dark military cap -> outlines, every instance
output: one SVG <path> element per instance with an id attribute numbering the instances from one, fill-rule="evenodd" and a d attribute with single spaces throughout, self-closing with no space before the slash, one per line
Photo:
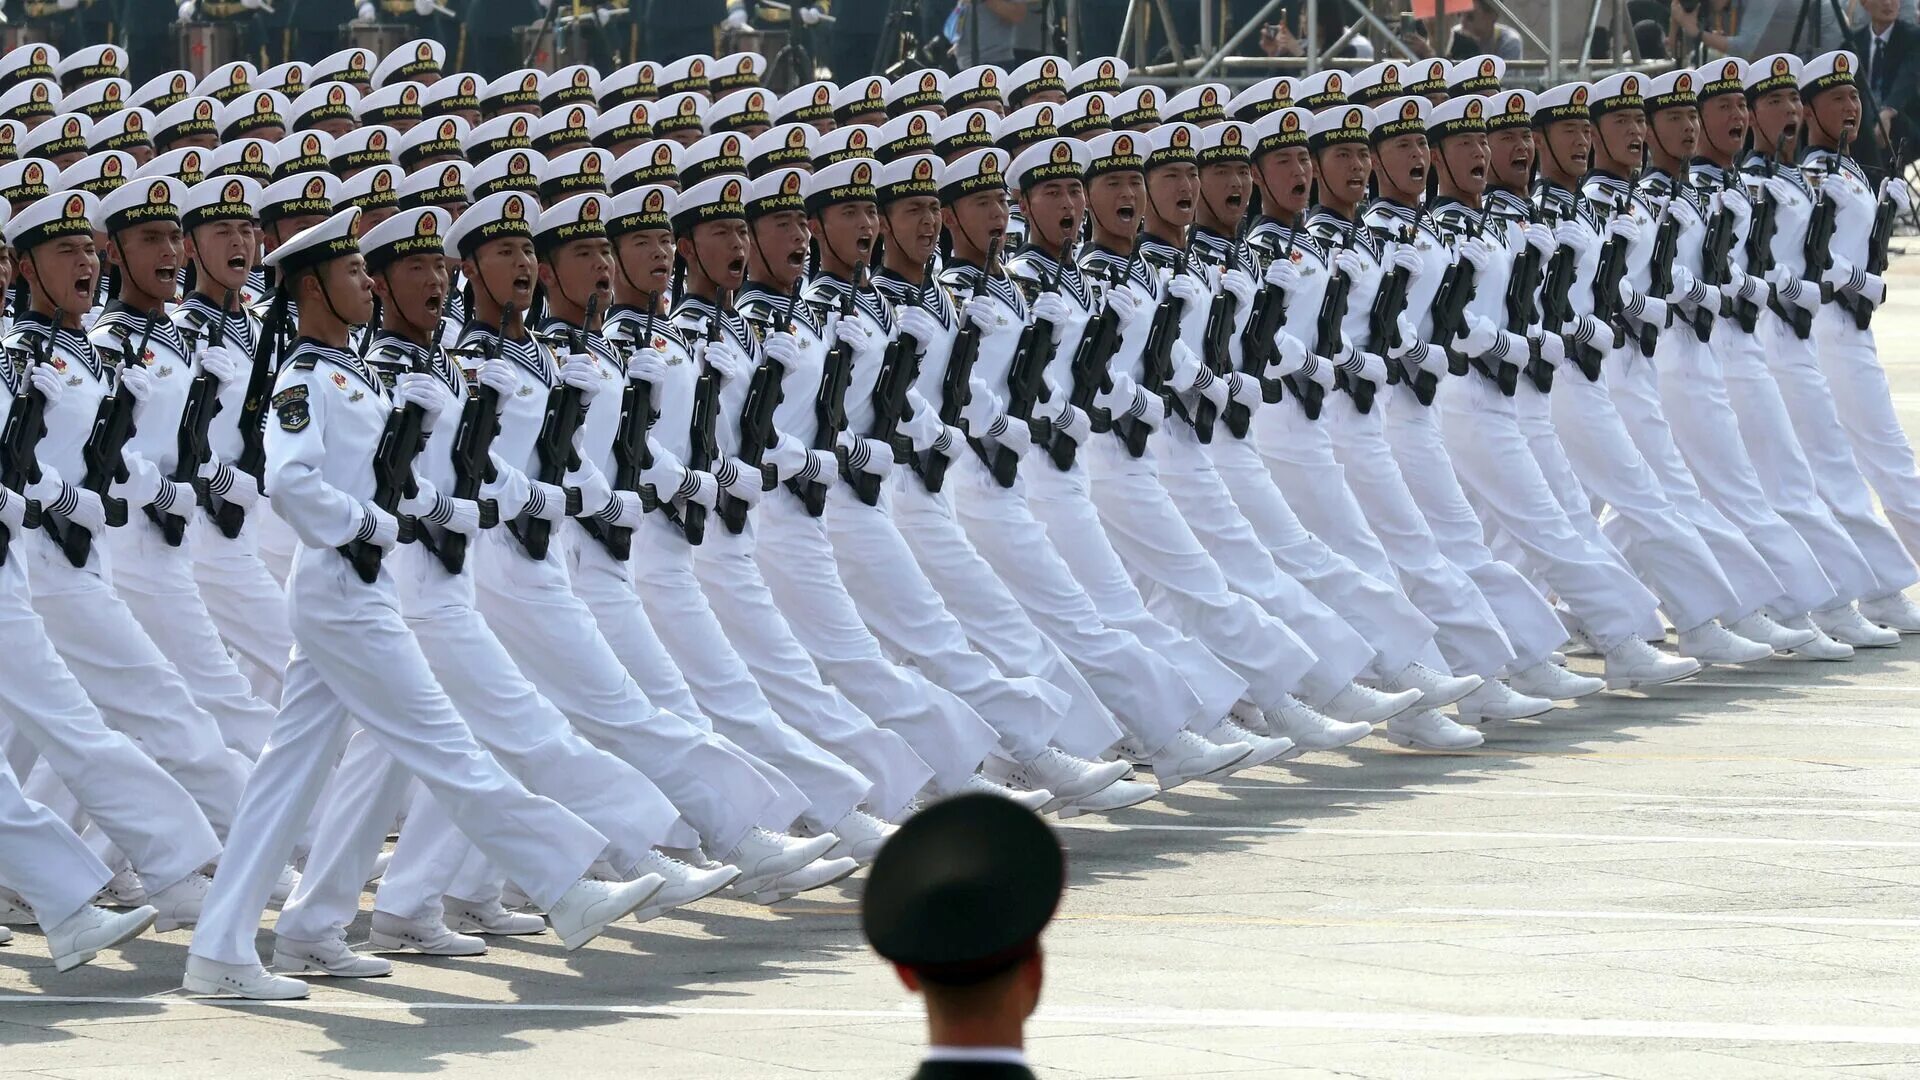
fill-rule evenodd
<path id="1" fill-rule="evenodd" d="M 862 927 L 871 946 L 883 957 L 937 983 L 962 985 L 981 981 L 1005 971 L 1034 954 L 1039 935 L 1055 914 L 1064 889 L 1065 856 L 1051 829 L 1031 812 L 1004 798 L 990 795 L 964 795 L 935 803 L 913 816 L 887 841 L 871 870 L 863 902 Z"/>

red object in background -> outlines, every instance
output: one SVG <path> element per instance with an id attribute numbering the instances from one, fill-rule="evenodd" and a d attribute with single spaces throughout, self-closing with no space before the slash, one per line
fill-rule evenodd
<path id="1" fill-rule="evenodd" d="M 1471 10 L 1473 0 L 1413 0 L 1412 10 L 1416 17 L 1425 20 L 1432 20 L 1438 11 L 1456 14 Z"/>

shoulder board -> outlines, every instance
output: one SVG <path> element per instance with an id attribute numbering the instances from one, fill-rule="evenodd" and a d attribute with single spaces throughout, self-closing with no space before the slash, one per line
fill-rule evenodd
<path id="1" fill-rule="evenodd" d="M 310 371 L 316 369 L 319 358 L 318 354 L 308 352 L 295 356 L 289 366 L 295 370 Z"/>

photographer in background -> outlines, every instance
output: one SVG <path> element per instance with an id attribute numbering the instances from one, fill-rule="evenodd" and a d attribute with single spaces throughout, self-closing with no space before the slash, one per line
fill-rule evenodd
<path id="1" fill-rule="evenodd" d="M 1862 68 L 1862 116 L 1872 130 L 1873 139 L 1857 138 L 1855 154 L 1871 163 L 1900 172 L 1920 151 L 1920 67 L 1920 26 L 1900 18 L 1901 0 L 1864 0 L 1865 20 L 1847 35 L 1846 47 L 1859 57 Z"/>
<path id="2" fill-rule="evenodd" d="M 1521 58 L 1522 36 L 1512 27 L 1499 22 L 1499 8 L 1490 0 L 1475 0 L 1472 6 L 1453 27 L 1446 56 L 1457 61 L 1488 53 L 1510 61 Z M 1422 23 L 1404 14 L 1399 38 L 1418 59 L 1425 59 L 1437 55 Z"/>

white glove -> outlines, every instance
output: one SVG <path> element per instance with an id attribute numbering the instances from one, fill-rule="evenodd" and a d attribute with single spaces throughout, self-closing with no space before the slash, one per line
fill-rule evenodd
<path id="1" fill-rule="evenodd" d="M 442 494 L 436 500 L 433 512 L 427 516 L 427 520 L 449 532 L 469 536 L 477 535 L 480 531 L 480 505 L 474 500 L 456 498 Z"/>
<path id="2" fill-rule="evenodd" d="M 1105 390 L 1096 390 L 1092 403 L 1096 409 L 1104 409 L 1112 416 L 1124 415 L 1136 402 L 1136 387 L 1130 378 L 1123 373 L 1112 373 L 1110 387 Z"/>
<path id="3" fill-rule="evenodd" d="M 65 389 L 65 383 L 50 365 L 36 364 L 29 369 L 29 377 L 32 387 L 39 391 L 47 406 L 50 407 L 60 401 Z"/>
<path id="4" fill-rule="evenodd" d="M 1767 279 L 1782 299 L 1811 314 L 1816 313 L 1820 305 L 1819 289 L 1812 283 L 1802 280 L 1787 267 L 1776 265 L 1768 274 Z"/>
<path id="5" fill-rule="evenodd" d="M 1403 313 L 1396 318 L 1398 345 L 1386 351 L 1390 359 L 1399 359 L 1421 347 L 1422 343 L 1413 324 Z"/>
<path id="6" fill-rule="evenodd" d="M 152 504 L 159 495 L 164 479 L 157 467 L 145 459 L 136 460 L 128 458 L 128 478 L 110 485 L 110 493 L 126 502 L 129 507 L 140 507 Z"/>
<path id="7" fill-rule="evenodd" d="M 1739 267 L 1729 265 L 1728 270 L 1729 280 L 1720 283 L 1717 287 L 1722 296 L 1728 300 L 1733 301 L 1741 299 L 1747 291 L 1751 280 Z"/>
<path id="8" fill-rule="evenodd" d="M 944 329 L 936 318 L 923 309 L 915 306 L 903 306 L 896 309 L 895 315 L 898 328 L 901 333 L 919 343 L 924 348 L 930 343 L 938 341 L 945 335 Z"/>
<path id="9" fill-rule="evenodd" d="M 748 16 L 744 8 L 736 8 L 728 11 L 722 28 L 728 31 L 743 31 L 749 28 Z"/>
<path id="10" fill-rule="evenodd" d="M 839 467 L 838 459 L 833 452 L 825 450 L 809 449 L 807 453 L 811 464 L 814 477 L 819 478 L 830 478 L 836 475 Z"/>
<path id="11" fill-rule="evenodd" d="M 1221 275 L 1221 288 L 1235 296 L 1238 312 L 1245 313 L 1250 311 L 1257 285 L 1243 270 L 1234 267 Z"/>
<path id="12" fill-rule="evenodd" d="M 1531 222 L 1525 225 L 1522 233 L 1525 243 L 1538 251 L 1542 262 L 1550 258 L 1556 246 L 1554 231 L 1542 223 Z"/>
<path id="13" fill-rule="evenodd" d="M 1752 206 L 1748 200 L 1725 191 L 1717 193 L 1720 200 L 1720 205 L 1731 214 L 1736 224 L 1736 234 L 1745 236 L 1752 216 Z"/>
<path id="14" fill-rule="evenodd" d="M 583 354 L 574 354 L 567 357 L 560 370 L 560 382 L 580 391 L 583 403 L 590 403 L 602 388 L 603 381 L 599 366 L 593 357 Z"/>
<path id="15" fill-rule="evenodd" d="M 856 355 L 865 354 L 872 348 L 875 336 L 874 331 L 862 320 L 857 317 L 843 317 L 836 320 L 833 332 L 834 341 L 848 345 Z"/>
<path id="16" fill-rule="evenodd" d="M 1783 176 L 1778 175 L 1764 179 L 1764 187 L 1774 197 L 1777 210 L 1785 210 L 1788 206 L 1804 203 L 1807 199 L 1806 193 L 1792 181 Z"/>
<path id="17" fill-rule="evenodd" d="M 613 494 L 610 484 L 604 474 L 598 468 L 582 469 L 574 478 L 578 481 L 575 486 L 580 493 L 579 503 L 582 515 L 591 516 L 605 509 L 613 499 Z"/>
<path id="18" fill-rule="evenodd" d="M 763 493 L 762 483 L 763 475 L 760 470 L 749 465 L 743 460 L 735 456 L 730 456 L 717 465 L 713 475 L 720 490 L 752 507 L 757 505 Z"/>
<path id="19" fill-rule="evenodd" d="M 973 378 L 970 382 L 970 394 L 968 403 L 959 411 L 959 417 L 968 431 L 976 436 L 987 431 L 1003 407 L 1001 401 L 982 381 Z"/>
<path id="20" fill-rule="evenodd" d="M 1898 216 L 1912 213 L 1912 191 L 1903 178 L 1890 177 L 1883 181 L 1881 189 L 1883 197 L 1890 198 L 1896 208 Z"/>
<path id="21" fill-rule="evenodd" d="M 1002 415 L 995 418 L 985 433 L 985 437 L 997 445 L 1013 452 L 1016 457 L 1024 456 L 1031 446 L 1032 436 L 1031 431 L 1027 423 Z"/>
<path id="22" fill-rule="evenodd" d="M 886 442 L 842 433 L 841 439 L 849 468 L 884 479 L 891 472 L 894 462 L 892 447 Z"/>
<path id="23" fill-rule="evenodd" d="M 1145 304 L 1137 292 L 1123 285 L 1107 289 L 1106 294 L 1106 305 L 1113 310 L 1122 328 L 1129 326 L 1142 314 Z"/>
<path id="24" fill-rule="evenodd" d="M 1371 265 L 1367 259 L 1351 249 L 1343 249 L 1335 254 L 1333 260 L 1334 270 L 1338 273 L 1344 273 L 1350 282 L 1363 279 L 1368 273 Z"/>
<path id="25" fill-rule="evenodd" d="M 408 372 L 400 375 L 396 385 L 396 402 L 420 406 L 424 413 L 423 428 L 430 431 L 434 428 L 442 414 L 452 402 L 452 396 L 445 384 L 437 376 L 423 373 Z"/>
<path id="26" fill-rule="evenodd" d="M 1308 351 L 1305 343 L 1291 334 L 1279 331 L 1275 336 L 1275 353 L 1270 362 L 1270 374 L 1275 377 L 1292 375 L 1298 373 L 1304 367 Z"/>
<path id="27" fill-rule="evenodd" d="M 1167 290 L 1169 294 L 1183 301 L 1186 312 L 1190 313 L 1196 308 L 1204 309 L 1211 297 L 1207 288 L 1196 276 L 1189 274 L 1176 274 L 1169 283 Z"/>
<path id="28" fill-rule="evenodd" d="M 1289 294 L 1296 288 L 1300 277 L 1298 265 L 1290 258 L 1276 257 L 1267 267 L 1264 279 L 1267 283 Z"/>
<path id="29" fill-rule="evenodd" d="M 1573 221 L 1562 221 L 1552 231 L 1556 247 L 1565 246 L 1569 248 L 1578 256 L 1583 256 L 1594 247 L 1596 239 L 1590 231 Z"/>
<path id="30" fill-rule="evenodd" d="M 634 351 L 628 362 L 626 373 L 629 380 L 643 381 L 654 387 L 656 394 L 667 377 L 667 360 L 664 351 L 651 348 Z"/>
<path id="31" fill-rule="evenodd" d="M 389 512 L 370 502 L 362 502 L 363 522 L 358 539 L 371 543 L 381 550 L 391 550 L 398 542 L 399 521 Z"/>
<path id="32" fill-rule="evenodd" d="M 559 486 L 546 483 L 529 478 L 529 495 L 524 512 L 543 520 L 556 523 L 566 518 L 567 498 L 565 490 Z"/>
<path id="33" fill-rule="evenodd" d="M 1211 402 L 1217 411 L 1224 411 L 1229 403 L 1230 386 L 1226 378 L 1214 375 L 1211 371 L 1203 371 L 1202 376 L 1194 390 L 1203 399 Z"/>
<path id="34" fill-rule="evenodd" d="M 199 354 L 199 368 L 217 382 L 223 384 L 229 384 L 237 378 L 245 363 L 236 349 L 226 345 L 208 345 Z"/>
<path id="35" fill-rule="evenodd" d="M 1559 334 L 1542 331 L 1536 327 L 1530 333 L 1530 338 L 1539 343 L 1541 359 L 1551 366 L 1559 367 L 1566 359 L 1566 351 L 1564 339 Z"/>
<path id="36" fill-rule="evenodd" d="M 1319 385 L 1324 389 L 1330 390 L 1334 388 L 1336 380 L 1336 366 L 1331 362 L 1323 358 L 1313 357 L 1310 366 L 1303 362 L 1302 370 L 1307 378 Z"/>
<path id="37" fill-rule="evenodd" d="M 1475 270 L 1478 277 L 1485 278 L 1492 264 L 1493 252 L 1489 243 L 1483 237 L 1470 237 L 1459 244 L 1454 250 L 1460 260 L 1471 265 Z"/>
<path id="38" fill-rule="evenodd" d="M 1088 414 L 1081 409 L 1069 404 L 1063 408 L 1059 416 L 1055 417 L 1052 422 L 1055 432 L 1072 440 L 1076 445 L 1084 444 L 1091 435 L 1091 423 Z"/>
<path id="39" fill-rule="evenodd" d="M 123 364 L 119 370 L 119 384 L 138 402 L 144 404 L 151 389 L 151 375 L 144 366 L 136 364 Z"/>
<path id="40" fill-rule="evenodd" d="M 1643 235 L 1639 222 L 1629 214 L 1617 214 L 1608 221 L 1606 231 L 1608 236 L 1622 239 L 1630 246 L 1638 243 Z"/>
<path id="41" fill-rule="evenodd" d="M 763 354 L 766 359 L 780 364 L 784 371 L 792 371 L 797 364 L 800 356 L 800 347 L 794 335 L 785 331 L 780 331 L 768 335 L 763 344 Z"/>
<path id="42" fill-rule="evenodd" d="M 1665 298 L 1670 305 L 1688 300 L 1695 290 L 1698 282 L 1685 267 L 1676 264 L 1671 268 L 1672 286 Z"/>
<path id="43" fill-rule="evenodd" d="M 519 379 L 513 363 L 503 358 L 495 357 L 482 363 L 476 373 L 475 378 L 480 385 L 494 390 L 496 394 L 504 398 L 511 398 L 519 388 Z"/>
<path id="44" fill-rule="evenodd" d="M 808 460 L 807 448 L 791 435 L 783 432 L 777 435 L 775 445 L 767 450 L 763 456 L 764 462 L 773 466 L 778 481 L 783 483 L 791 479 L 806 467 Z"/>
<path id="45" fill-rule="evenodd" d="M 742 348 L 729 337 L 723 336 L 719 342 L 707 342 L 703 350 L 703 360 L 709 370 L 713 370 L 723 382 L 730 382 L 746 377 L 754 367 L 752 359 Z"/>
<path id="46" fill-rule="evenodd" d="M 1054 344 L 1059 341 L 1071 316 L 1071 312 L 1063 298 L 1058 294 L 1051 291 L 1039 295 L 1030 307 L 1030 312 L 1035 322 L 1045 320 L 1051 328 L 1051 334 Z"/>
<path id="47" fill-rule="evenodd" d="M 683 470 L 683 477 L 680 490 L 674 494 L 686 505 L 698 504 L 710 510 L 716 505 L 719 487 L 715 476 L 708 472 L 696 470 Z M 832 476 L 831 471 L 822 475 Z"/>
<path id="48" fill-rule="evenodd" d="M 1423 265 L 1423 261 L 1417 249 L 1409 244 L 1394 244 L 1388 254 L 1388 269 L 1404 269 L 1410 281 L 1419 276 Z"/>
<path id="49" fill-rule="evenodd" d="M 1465 324 L 1454 346 L 1458 351 L 1470 356 L 1478 356 L 1491 349 L 1498 339 L 1499 328 L 1490 321 L 1478 315 L 1468 312 L 1465 317 Z"/>
<path id="50" fill-rule="evenodd" d="M 826 17 L 817 7 L 807 6 L 799 9 L 798 14 L 803 24 L 810 27 L 815 26 Z"/>
<path id="51" fill-rule="evenodd" d="M 63 485 L 58 496 L 60 500 L 73 499 L 73 507 L 64 516 L 67 521 L 86 529 L 89 533 L 98 534 L 106 528 L 104 504 L 98 494 L 88 489 L 70 487 Z M 49 500 L 42 498 L 43 507 L 49 505 Z"/>
<path id="52" fill-rule="evenodd" d="M 1177 393 L 1184 394 L 1195 392 L 1204 370 L 1199 357 L 1181 342 L 1175 342 L 1170 352 L 1171 370 L 1167 381 L 1169 386 Z"/>
<path id="53" fill-rule="evenodd" d="M 969 297 L 964 307 L 964 317 L 985 332 L 990 332 L 999 325 L 1003 305 L 988 292 L 981 295 Z"/>

